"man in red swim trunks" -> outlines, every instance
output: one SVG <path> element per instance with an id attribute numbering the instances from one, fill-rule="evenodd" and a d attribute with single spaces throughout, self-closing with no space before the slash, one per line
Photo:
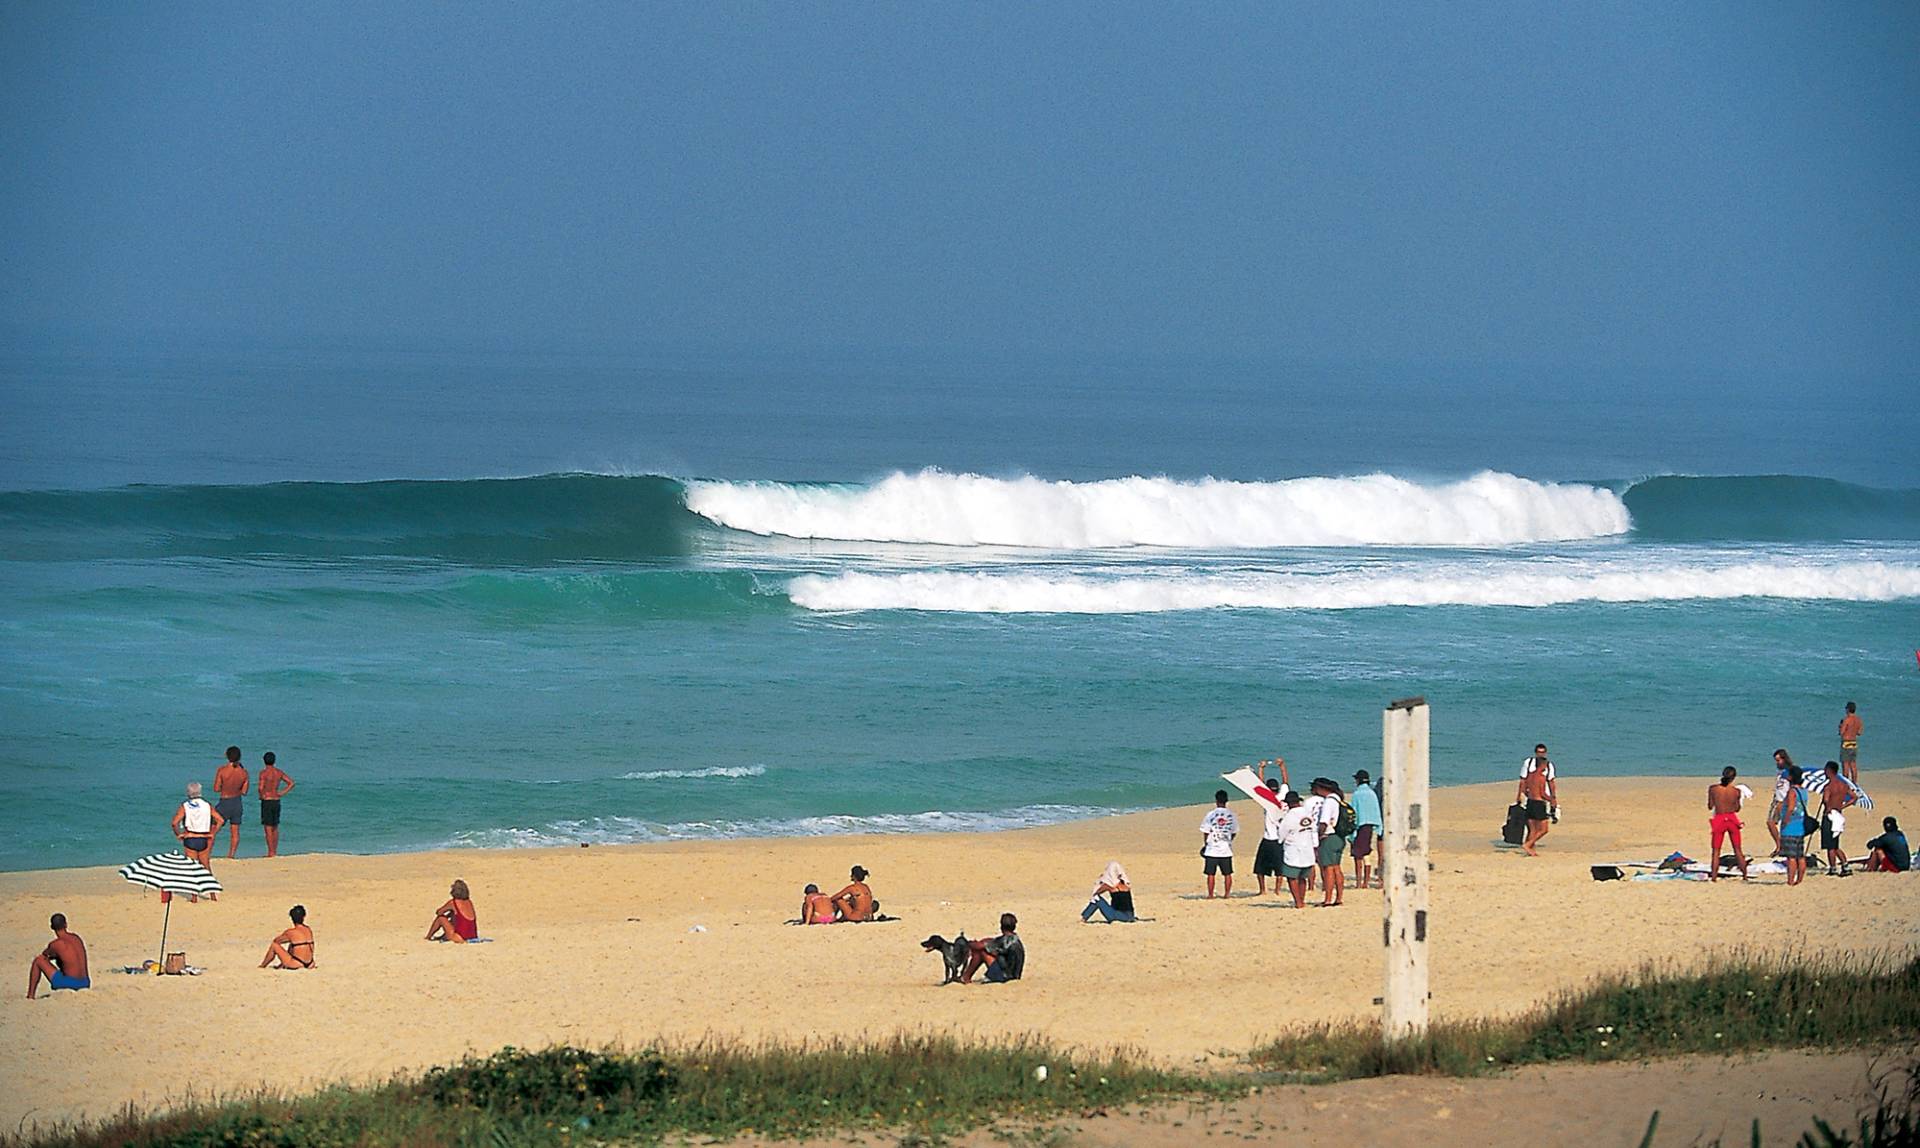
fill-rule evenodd
<path id="1" fill-rule="evenodd" d="M 1710 825 L 1711 851 L 1709 855 L 1710 880 L 1718 881 L 1720 850 L 1724 838 L 1730 837 L 1743 881 L 1749 880 L 1747 857 L 1742 846 L 1740 812 L 1745 795 L 1735 783 L 1737 771 L 1731 765 L 1722 770 L 1720 782 L 1709 786 L 1707 793 L 1707 806 L 1711 812 Z"/>

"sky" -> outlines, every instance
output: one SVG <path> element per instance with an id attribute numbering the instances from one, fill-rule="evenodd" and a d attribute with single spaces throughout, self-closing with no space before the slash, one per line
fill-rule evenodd
<path id="1" fill-rule="evenodd" d="M 1920 6 L 1803 4 L 1394 5 L 190 4 L 0 4 L 0 334 L 18 346 L 73 337 L 561 350 L 628 346 L 1246 357 L 1316 363 L 1452 363 L 1911 378 L 1920 328 Z"/>

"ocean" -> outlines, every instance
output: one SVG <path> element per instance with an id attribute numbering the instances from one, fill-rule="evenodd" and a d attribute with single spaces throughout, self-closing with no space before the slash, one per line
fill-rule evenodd
<path id="1" fill-rule="evenodd" d="M 0 801 L 17 813 L 0 851 L 3 869 L 116 863 L 170 846 L 167 824 L 187 780 L 209 781 L 226 745 L 275 754 L 300 785 L 286 804 L 285 848 L 350 852 L 1010 827 L 1207 800 L 1224 770 L 1282 753 L 1296 778 L 1378 768 L 1381 706 L 1416 693 L 1433 705 L 1433 778 L 1442 784 L 1506 778 L 1537 740 L 1549 743 L 1576 821 L 1582 775 L 1765 773 L 1776 745 L 1813 764 L 1831 757 L 1844 702 L 1861 705 L 1863 770 L 1920 760 L 1920 467 L 1911 380 L 1821 383 L 1480 371 L 850 355 L 514 355 L 87 347 L 0 353 Z M 257 805 L 248 803 L 244 853 L 260 853 Z"/>

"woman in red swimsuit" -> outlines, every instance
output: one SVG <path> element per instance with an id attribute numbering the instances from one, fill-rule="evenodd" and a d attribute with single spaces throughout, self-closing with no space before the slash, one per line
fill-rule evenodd
<path id="1" fill-rule="evenodd" d="M 450 899 L 437 910 L 424 939 L 431 940 L 449 940 L 455 943 L 464 943 L 477 937 L 477 915 L 464 880 L 455 880 L 450 887 Z"/>

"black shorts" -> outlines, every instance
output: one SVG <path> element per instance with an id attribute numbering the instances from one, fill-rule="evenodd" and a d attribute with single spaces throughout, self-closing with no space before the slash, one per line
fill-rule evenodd
<path id="1" fill-rule="evenodd" d="M 1257 850 L 1253 871 L 1256 876 L 1266 877 L 1268 876 L 1279 877 L 1282 860 L 1282 850 L 1279 841 L 1262 839 Z"/>
<path id="2" fill-rule="evenodd" d="M 1230 877 L 1233 873 L 1233 860 L 1232 856 L 1220 857 L 1205 856 L 1204 861 L 1204 874 L 1210 876 L 1219 873 Z"/>
<path id="3" fill-rule="evenodd" d="M 239 825 L 243 822 L 244 803 L 242 797 L 223 797 L 216 804 L 215 809 L 226 822 L 233 825 Z"/>
<path id="4" fill-rule="evenodd" d="M 192 852 L 200 852 L 209 850 L 211 842 L 210 837 L 199 837 L 189 836 L 181 839 L 181 843 L 184 850 Z"/>
<path id="5" fill-rule="evenodd" d="M 281 801 L 277 799 L 263 799 L 259 802 L 260 812 L 260 820 L 263 827 L 278 827 L 281 819 Z"/>
<path id="6" fill-rule="evenodd" d="M 1824 850 L 1841 850 L 1840 840 L 1841 835 L 1833 832 L 1830 825 L 1823 818 L 1820 828 L 1820 848 Z"/>
<path id="7" fill-rule="evenodd" d="M 1550 817 L 1550 807 L 1546 801 L 1537 799 L 1529 799 L 1526 803 L 1526 818 L 1531 821 L 1547 821 Z"/>

